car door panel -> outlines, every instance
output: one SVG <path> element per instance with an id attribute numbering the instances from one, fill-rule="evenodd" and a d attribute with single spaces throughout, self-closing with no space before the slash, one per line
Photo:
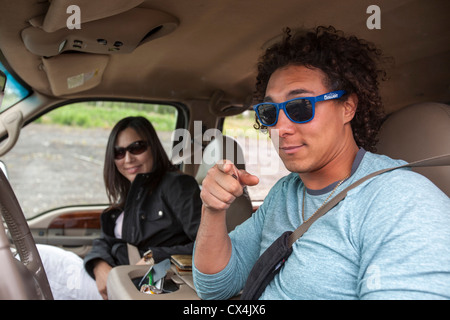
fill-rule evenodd
<path id="1" fill-rule="evenodd" d="M 53 210 L 30 220 L 28 220 L 31 232 L 36 242 L 37 243 L 58 246 L 75 253 L 83 257 L 91 249 L 93 240 L 100 237 L 101 232 L 100 221 L 100 216 L 106 206 L 98 205 L 100 206 L 78 207 L 70 207 Z"/>

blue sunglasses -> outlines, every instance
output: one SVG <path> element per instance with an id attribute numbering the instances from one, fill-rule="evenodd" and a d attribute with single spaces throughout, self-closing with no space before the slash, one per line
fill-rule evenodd
<path id="1" fill-rule="evenodd" d="M 343 96 L 346 92 L 342 90 L 330 92 L 316 97 L 303 97 L 297 98 L 280 103 L 265 102 L 252 106 L 256 113 L 261 124 L 268 127 L 273 126 L 277 123 L 280 109 L 284 111 L 287 117 L 294 123 L 305 123 L 310 121 L 314 118 L 315 110 L 315 103 L 317 102 L 337 99 Z"/>

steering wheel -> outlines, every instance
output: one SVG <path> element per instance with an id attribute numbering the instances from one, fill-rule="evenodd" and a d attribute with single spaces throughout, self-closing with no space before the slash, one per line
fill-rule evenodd
<path id="1" fill-rule="evenodd" d="M 3 223 L 0 223 L 0 263 L 2 272 L 0 272 L 0 299 L 12 299 L 17 300 L 40 299 L 51 300 L 53 297 L 47 277 L 33 238 L 27 222 L 15 195 L 9 183 L 2 170 L 0 170 L 0 214 L 5 222 L 20 258 L 20 261 L 14 258 L 10 248 L 10 244 Z"/>

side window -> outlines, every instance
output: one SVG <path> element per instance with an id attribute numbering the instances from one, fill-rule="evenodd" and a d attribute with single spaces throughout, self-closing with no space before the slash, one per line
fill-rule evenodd
<path id="1" fill-rule="evenodd" d="M 121 119 L 128 116 L 145 116 L 152 122 L 165 149 L 169 155 L 172 148 L 171 135 L 176 126 L 178 116 L 182 114 L 174 106 L 112 101 L 93 101 L 70 104 L 56 109 L 42 116 L 22 129 L 19 140 L 14 148 L 2 158 L 7 167 L 10 181 L 26 217 L 30 218 L 52 209 L 66 206 L 79 205 L 105 204 L 108 202 L 103 180 L 103 164 L 107 140 L 113 126 Z"/>
<path id="2" fill-rule="evenodd" d="M 255 123 L 254 112 L 247 111 L 239 115 L 231 117 L 227 117 L 224 122 L 223 129 L 223 134 L 235 138 L 239 143 L 243 150 L 245 159 L 246 171 L 259 177 L 260 181 L 258 185 L 254 186 L 248 187 L 249 194 L 252 201 L 263 201 L 265 197 L 274 184 L 281 178 L 290 173 L 285 167 L 273 145 L 268 133 L 262 132 L 253 128 Z"/>

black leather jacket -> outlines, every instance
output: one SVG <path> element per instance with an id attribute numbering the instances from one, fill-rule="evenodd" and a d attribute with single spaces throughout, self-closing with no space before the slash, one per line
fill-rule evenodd
<path id="1" fill-rule="evenodd" d="M 138 174 L 133 182 L 125 204 L 122 234 L 122 239 L 115 238 L 114 231 L 116 221 L 122 211 L 121 209 L 105 211 L 101 216 L 102 236 L 94 241 L 92 250 L 87 254 L 84 260 L 86 270 L 93 277 L 94 260 L 101 259 L 113 266 L 129 264 L 127 248 L 127 243 L 133 244 L 138 248 L 141 255 L 149 249 L 153 250 L 153 256 L 156 262 L 162 261 L 174 254 L 192 254 L 193 246 L 200 222 L 201 210 L 202 203 L 200 197 L 200 189 L 195 179 L 191 176 L 175 172 L 167 172 L 157 188 L 151 194 L 147 191 L 146 182 L 151 178 L 151 174 Z"/>

